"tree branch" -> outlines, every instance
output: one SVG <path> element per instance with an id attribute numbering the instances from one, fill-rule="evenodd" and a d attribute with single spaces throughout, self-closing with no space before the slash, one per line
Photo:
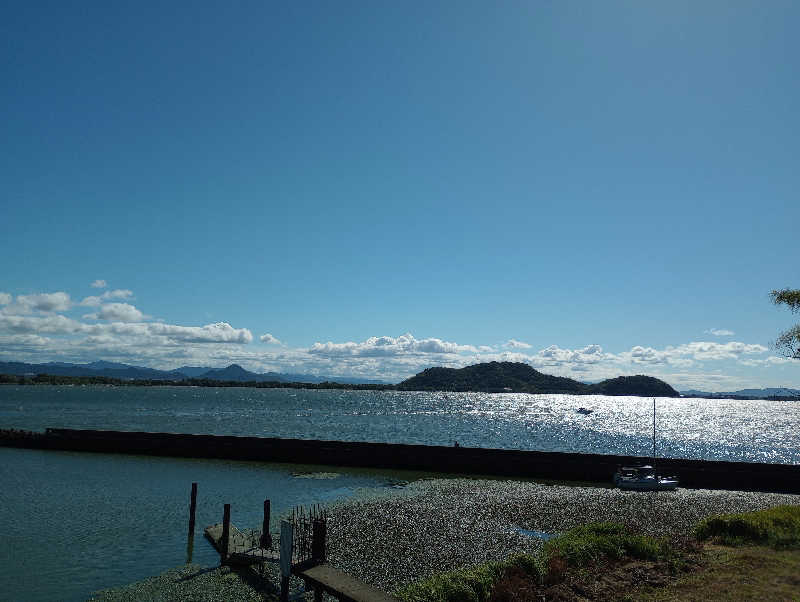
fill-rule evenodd
<path id="1" fill-rule="evenodd" d="M 774 345 L 779 352 L 786 357 L 797 359 L 800 359 L 800 325 L 795 325 L 794 327 L 780 334 Z"/>
<path id="2" fill-rule="evenodd" d="M 771 299 L 776 305 L 785 304 L 794 312 L 800 311 L 800 289 L 788 289 L 779 290 L 773 290 L 770 294 Z"/>

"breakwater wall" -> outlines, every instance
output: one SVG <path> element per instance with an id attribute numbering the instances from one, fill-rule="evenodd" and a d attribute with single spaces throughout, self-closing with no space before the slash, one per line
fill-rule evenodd
<path id="1" fill-rule="evenodd" d="M 434 472 L 595 482 L 609 484 L 618 465 L 642 462 L 649 462 L 650 458 L 610 455 L 380 443 L 140 432 L 50 428 L 43 433 L 19 431 L 0 431 L 0 446 L 58 450 L 276 462 L 430 471 Z M 779 492 L 800 494 L 800 465 L 792 465 L 662 458 L 658 460 L 659 472 L 679 475 L 681 487 Z"/>

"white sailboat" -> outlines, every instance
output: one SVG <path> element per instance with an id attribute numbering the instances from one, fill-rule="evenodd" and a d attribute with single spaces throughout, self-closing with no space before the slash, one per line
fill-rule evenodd
<path id="1" fill-rule="evenodd" d="M 664 476 L 657 474 L 655 466 L 656 450 L 656 401 L 653 397 L 653 465 L 646 464 L 642 465 L 619 466 L 614 476 L 614 484 L 622 489 L 655 491 L 662 490 L 674 490 L 680 485 L 676 476 Z"/>

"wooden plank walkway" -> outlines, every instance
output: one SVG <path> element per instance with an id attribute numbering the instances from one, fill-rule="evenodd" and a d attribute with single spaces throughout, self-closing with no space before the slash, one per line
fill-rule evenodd
<path id="1" fill-rule="evenodd" d="M 232 523 L 229 532 L 228 564 L 248 565 L 263 562 L 279 562 L 279 551 L 264 549 L 258 546 L 258 538 L 253 538 L 237 529 Z M 221 547 L 223 524 L 219 523 L 205 528 L 205 535 L 219 552 Z"/>
<path id="2" fill-rule="evenodd" d="M 328 564 L 321 564 L 304 570 L 293 571 L 295 575 L 303 579 L 312 587 L 321 589 L 343 602 L 399 602 L 398 599 L 336 569 Z"/>
<path id="3" fill-rule="evenodd" d="M 281 566 L 288 586 L 288 572 L 304 580 L 307 586 L 318 592 L 326 592 L 343 602 L 399 602 L 396 598 L 369 585 L 325 563 L 310 566 L 305 564 Z M 250 565 L 266 562 L 280 562 L 280 550 L 259 548 L 259 534 L 243 533 L 232 524 L 229 524 L 228 557 L 224 564 Z M 222 549 L 223 524 L 219 523 L 205 528 L 205 534 L 220 554 Z M 289 545 L 285 553 L 290 563 L 292 554 L 291 549 L 292 542 L 291 525 L 287 533 L 288 539 L 284 536 L 282 523 L 282 538 L 288 541 Z"/>

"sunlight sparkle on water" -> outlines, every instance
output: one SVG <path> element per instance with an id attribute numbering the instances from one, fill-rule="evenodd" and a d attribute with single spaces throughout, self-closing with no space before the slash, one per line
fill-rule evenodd
<path id="1" fill-rule="evenodd" d="M 456 440 L 462 446 L 649 456 L 652 452 L 652 398 L 558 395 L 349 391 L 167 387 L 6 387 L 0 389 L 0 421 L 5 427 L 41 430 L 47 427 L 89 428 L 368 441 L 451 446 Z M 796 402 L 757 400 L 722 400 L 657 398 L 657 454 L 662 456 L 779 463 L 800 463 L 800 413 Z M 589 416 L 576 412 L 581 406 L 593 410 Z"/>

